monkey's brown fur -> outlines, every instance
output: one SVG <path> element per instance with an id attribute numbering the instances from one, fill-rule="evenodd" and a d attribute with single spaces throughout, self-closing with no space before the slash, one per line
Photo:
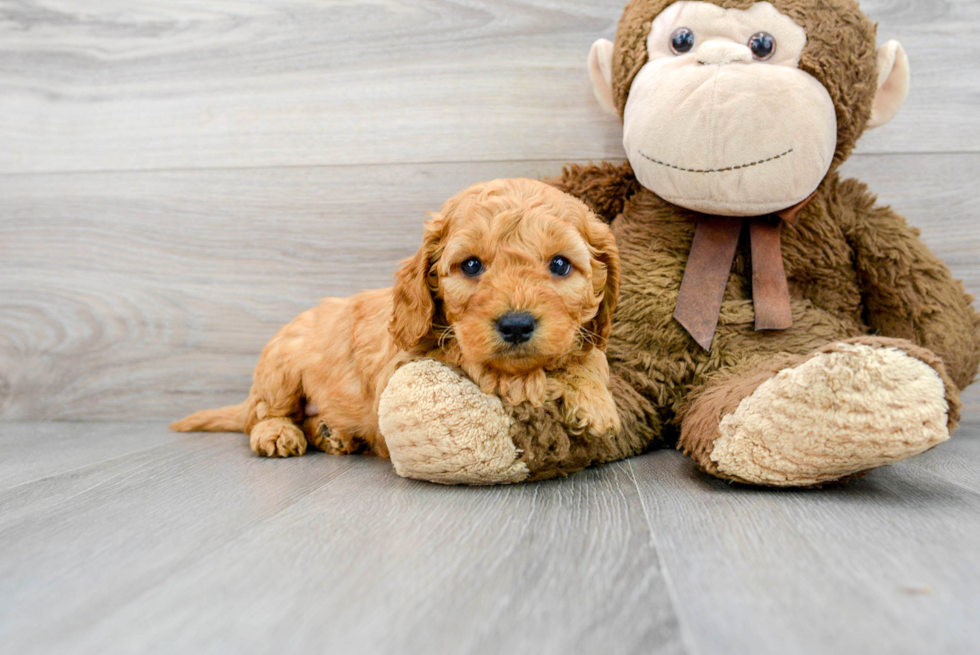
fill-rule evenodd
<path id="1" fill-rule="evenodd" d="M 785 331 L 755 332 L 749 245 L 743 234 L 725 293 L 720 320 L 711 350 L 704 352 L 672 317 L 698 214 L 670 204 L 638 185 L 629 164 L 570 165 L 552 184 L 586 202 L 600 217 L 612 223 L 622 258 L 622 289 L 609 345 L 610 383 L 624 428 L 621 434 L 593 442 L 565 433 L 546 408 L 515 407 L 509 410 L 515 421 L 512 435 L 534 479 L 551 477 L 676 442 L 703 470 L 722 476 L 708 456 L 718 433 L 718 422 L 767 378 L 843 341 L 897 348 L 933 367 L 945 384 L 950 431 L 959 417 L 958 392 L 973 381 L 980 359 L 980 322 L 963 287 L 919 239 L 919 232 L 888 207 L 881 207 L 862 182 L 841 179 L 835 170 L 848 156 L 869 119 L 876 86 L 875 27 L 852 0 L 770 0 L 774 6 L 806 29 L 809 38 L 799 66 L 826 86 L 834 102 L 838 121 L 838 141 L 833 164 L 812 202 L 803 209 L 797 227 L 784 230 L 782 252 L 792 298 L 793 327 Z M 634 76 L 646 61 L 646 39 L 652 19 L 675 0 L 634 0 L 627 5 L 618 29 L 613 59 L 613 95 L 621 114 Z M 753 0 L 709 0 L 725 8 L 748 8 Z"/>

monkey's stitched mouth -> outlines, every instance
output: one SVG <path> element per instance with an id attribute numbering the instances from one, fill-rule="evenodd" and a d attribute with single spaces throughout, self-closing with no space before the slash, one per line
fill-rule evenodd
<path id="1" fill-rule="evenodd" d="M 658 160 L 647 155 L 641 151 L 639 152 L 643 157 L 652 162 L 669 168 L 685 172 L 700 173 L 715 173 L 732 171 L 759 165 L 782 158 L 793 152 L 793 148 L 791 148 L 780 154 L 765 159 L 719 169 L 694 169 L 686 168 Z"/>

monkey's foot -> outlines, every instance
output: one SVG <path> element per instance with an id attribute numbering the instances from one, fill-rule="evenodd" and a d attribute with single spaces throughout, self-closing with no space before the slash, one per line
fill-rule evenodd
<path id="1" fill-rule="evenodd" d="M 250 444 L 253 451 L 257 454 L 270 457 L 282 457 L 297 456 L 305 454 L 307 447 L 307 442 L 301 430 L 290 420 L 286 418 L 272 418 L 261 421 L 253 427 L 250 433 Z"/>
<path id="2" fill-rule="evenodd" d="M 949 409 L 944 381 L 932 366 L 896 347 L 879 347 L 857 343 L 841 343 L 832 345 L 797 366 L 783 370 L 760 385 L 719 422 L 719 435 L 709 455 L 720 475 L 738 481 L 771 486 L 807 486 L 820 484 L 888 464 L 923 452 L 949 439 L 948 416 Z"/>
<path id="3" fill-rule="evenodd" d="M 511 422 L 499 398 L 481 392 L 474 383 L 447 366 L 433 360 L 420 360 L 403 366 L 393 375 L 381 397 L 379 412 L 379 423 L 396 472 L 399 476 L 445 484 L 485 485 L 520 482 L 528 478 L 529 472 L 509 433 Z"/>

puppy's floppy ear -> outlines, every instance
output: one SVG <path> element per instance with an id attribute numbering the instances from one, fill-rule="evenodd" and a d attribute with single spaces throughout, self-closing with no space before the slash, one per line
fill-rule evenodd
<path id="1" fill-rule="evenodd" d="M 445 230 L 446 221 L 439 215 L 429 213 L 431 219 L 426 222 L 423 244 L 415 255 L 404 262 L 396 274 L 396 281 L 392 291 L 393 299 L 393 312 L 389 329 L 397 345 L 404 350 L 417 346 L 426 335 L 430 333 L 435 312 L 435 300 L 433 295 L 436 291 L 432 268 L 438 256 Z"/>
<path id="2" fill-rule="evenodd" d="M 617 306 L 621 276 L 619 252 L 615 240 L 608 226 L 590 214 L 585 226 L 584 234 L 593 257 L 593 284 L 596 297 L 601 297 L 600 304 L 597 314 L 585 328 L 595 336 L 594 345 L 601 350 L 605 350 L 611 330 L 613 315 Z"/>

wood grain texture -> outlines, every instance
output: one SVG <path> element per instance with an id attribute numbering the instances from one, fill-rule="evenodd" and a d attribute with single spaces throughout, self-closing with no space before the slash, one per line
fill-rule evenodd
<path id="1" fill-rule="evenodd" d="M 972 423 L 958 437 L 932 451 L 844 485 L 809 491 L 760 490 L 733 485 L 699 474 L 681 453 L 665 451 L 629 460 L 676 595 L 679 615 L 697 652 L 770 654 L 799 653 L 974 653 L 980 640 L 980 561 L 975 544 L 980 537 L 980 488 L 977 484 L 980 426 Z"/>
<path id="2" fill-rule="evenodd" d="M 622 463 L 552 483 L 489 489 L 441 487 L 397 478 L 387 460 L 319 454 L 288 460 L 254 458 L 240 435 L 174 436 L 160 424 L 128 427 L 153 448 L 28 481 L 0 493 L 0 650 L 13 653 L 202 652 L 296 653 L 482 653 L 523 652 L 684 653 L 679 628 L 634 483 Z M 0 426 L 0 449 L 31 439 L 45 426 L 25 423 Z M 79 439 L 104 447 L 120 439 L 98 423 L 79 427 Z"/>
<path id="3" fill-rule="evenodd" d="M 284 461 L 252 457 L 241 435 L 173 435 L 160 424 L 68 424 L 0 423 L 1 475 L 23 468 L 19 481 L 0 490 L 0 650 L 13 653 L 218 652 L 498 653 L 503 652 L 811 654 L 831 652 L 956 654 L 971 652 L 980 637 L 980 560 L 975 547 L 980 531 L 980 423 L 966 425 L 958 438 L 923 455 L 845 485 L 810 491 L 773 491 L 734 486 L 696 473 L 690 461 L 673 451 L 657 452 L 555 481 L 486 489 L 441 487 L 397 478 L 386 460 L 318 454 Z M 28 445 L 66 428 L 74 431 L 75 443 L 50 441 L 46 467 L 37 468 Z"/>
<path id="4" fill-rule="evenodd" d="M 21 420 L 167 417 L 246 394 L 261 346 L 286 322 L 327 295 L 341 295 L 389 285 L 398 261 L 418 249 L 426 210 L 437 210 L 444 200 L 471 183 L 504 175 L 537 175 L 553 172 L 534 163 L 501 163 L 488 165 L 371 167 L 28 176 L 9 177 L 0 197 L 0 350 L 0 417 Z"/>
<path id="5" fill-rule="evenodd" d="M 514 0 L 343 0 L 224 1 L 103 0 L 97 3 L 73 3 L 62 0 L 4 0 L 0 12 L 0 173 L 493 161 L 521 159 L 599 159 L 623 156 L 618 125 L 597 108 L 585 72 L 586 55 L 596 37 L 612 38 L 624 0 Z M 980 87 L 976 69 L 980 48 L 974 29 L 980 22 L 980 3 L 964 0 L 923 3 L 910 0 L 864 0 L 863 7 L 879 24 L 880 39 L 901 39 L 912 62 L 914 82 L 907 106 L 893 124 L 867 136 L 862 152 L 980 152 L 980 125 L 973 118 Z"/>
<path id="6" fill-rule="evenodd" d="M 444 199 L 475 181 L 504 176 L 547 176 L 559 172 L 562 161 L 388 166 L 8 176 L 0 196 L 0 416 L 9 420 L 174 418 L 202 407 L 238 402 L 247 393 L 258 352 L 279 327 L 323 297 L 389 285 L 398 261 L 418 248 L 424 211 L 437 209 Z M 980 237 L 975 230 L 980 154 L 909 156 L 856 156 L 844 170 L 867 181 L 890 204 L 924 230 L 924 238 L 973 292 L 980 292 Z M 980 415 L 980 391 L 969 390 L 967 415 Z"/>
<path id="7" fill-rule="evenodd" d="M 103 464 L 111 460 L 124 460 L 141 455 L 159 445 L 159 439 L 148 437 L 143 424 L 122 422 L 102 423 L 95 425 L 66 422 L 31 423 L 29 427 L 19 423 L 0 422 L 0 441 L 3 445 L 4 455 L 0 460 L 0 492 L 20 485 L 58 476 L 68 477 L 78 474 L 87 467 Z"/>

